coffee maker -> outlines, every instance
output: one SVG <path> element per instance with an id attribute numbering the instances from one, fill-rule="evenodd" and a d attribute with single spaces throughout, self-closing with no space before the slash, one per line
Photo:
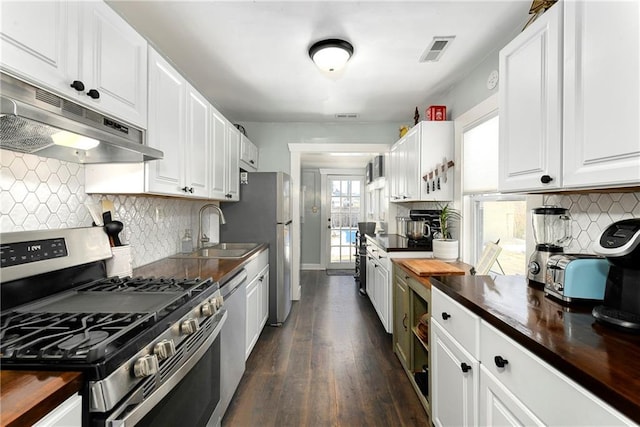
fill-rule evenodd
<path id="1" fill-rule="evenodd" d="M 556 206 L 543 206 L 532 209 L 532 224 L 536 247 L 530 258 L 528 266 L 528 279 L 541 284 L 545 284 L 545 273 L 547 262 L 550 256 L 559 254 L 564 252 L 564 248 L 571 239 L 571 219 L 568 213 L 568 209 Z"/>
<path id="2" fill-rule="evenodd" d="M 436 209 L 411 209 L 409 212 L 409 220 L 405 220 L 405 235 L 408 239 L 407 244 L 408 247 L 414 247 L 423 248 L 428 251 L 432 250 L 432 244 L 434 232 L 439 232 L 440 228 L 439 218 L 441 211 Z"/>
<path id="3" fill-rule="evenodd" d="M 605 229 L 594 246 L 594 252 L 607 258 L 610 264 L 609 272 L 607 277 L 603 305 L 596 306 L 591 313 L 598 322 L 620 328 L 629 331 L 640 332 L 640 218 L 617 221 Z"/>

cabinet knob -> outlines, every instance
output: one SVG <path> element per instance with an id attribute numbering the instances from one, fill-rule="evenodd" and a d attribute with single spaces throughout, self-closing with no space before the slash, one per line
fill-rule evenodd
<path id="1" fill-rule="evenodd" d="M 473 368 L 469 365 L 463 362 L 462 362 L 460 366 L 463 373 L 466 373 L 472 369 Z"/>
<path id="2" fill-rule="evenodd" d="M 499 368 L 503 368 L 508 364 L 508 360 L 505 359 L 498 355 L 494 357 L 494 361 L 497 367 Z"/>
<path id="3" fill-rule="evenodd" d="M 250 160 L 249 163 L 253 165 L 255 163 L 254 160 Z"/>
<path id="4" fill-rule="evenodd" d="M 75 90 L 80 92 L 83 91 L 84 91 L 85 87 L 82 81 L 75 80 L 71 83 L 70 87 L 74 88 Z"/>
<path id="5" fill-rule="evenodd" d="M 445 320 L 449 319 L 451 316 L 451 315 L 445 312 L 442 312 L 442 319 Z"/>
<path id="6" fill-rule="evenodd" d="M 99 99 L 100 95 L 100 93 L 95 89 L 91 89 L 87 92 L 87 96 L 91 97 L 93 99 Z"/>
<path id="7" fill-rule="evenodd" d="M 547 184 L 554 180 L 553 179 L 551 176 L 547 175 L 542 175 L 544 176 L 541 176 L 540 180 L 543 184 Z"/>

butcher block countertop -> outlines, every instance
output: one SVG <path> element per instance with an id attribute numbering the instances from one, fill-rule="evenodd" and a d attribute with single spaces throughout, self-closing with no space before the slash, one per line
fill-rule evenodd
<path id="1" fill-rule="evenodd" d="M 431 284 L 549 364 L 566 375 L 634 421 L 640 424 L 640 335 L 621 332 L 595 322 L 591 312 L 592 306 L 587 305 L 567 307 L 546 296 L 541 288 L 529 285 L 523 276 L 449 276 L 431 277 Z"/>
<path id="2" fill-rule="evenodd" d="M 13 371 L 1 370 L 0 382 L 1 395 L 0 402 L 1 406 L 0 425 L 9 427 L 18 426 L 30 426 L 80 390 L 82 386 L 82 374 L 78 372 L 51 372 L 29 371 Z"/>
<path id="3" fill-rule="evenodd" d="M 26 426 L 31 425 L 81 389 L 82 385 L 82 374 L 78 372 L 0 370 L 0 426 Z M 225 281 L 237 273 L 248 262 L 257 257 L 259 253 L 268 248 L 267 244 L 262 244 L 242 259 L 179 259 L 167 258 L 133 269 L 133 276 L 148 277 L 203 278 L 211 278 L 215 281 Z"/>

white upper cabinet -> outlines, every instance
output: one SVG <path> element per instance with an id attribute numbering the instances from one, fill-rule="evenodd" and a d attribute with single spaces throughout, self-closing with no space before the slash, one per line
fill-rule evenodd
<path id="1" fill-rule="evenodd" d="M 632 185 L 640 185 L 640 1 L 565 1 L 564 54 L 564 117 L 563 162 L 565 187 L 587 187 L 591 186 L 610 187 Z"/>
<path id="2" fill-rule="evenodd" d="M 191 197 L 206 198 L 210 197 L 210 142 L 208 101 L 200 94 L 163 58 L 155 50 L 149 49 L 149 79 L 150 83 L 149 96 L 150 105 L 149 114 L 148 144 L 163 151 L 165 155 L 163 159 L 147 163 L 148 173 L 148 191 L 155 193 L 173 195 L 182 195 Z"/>
<path id="3" fill-rule="evenodd" d="M 258 150 L 257 146 L 250 141 L 245 135 L 241 133 L 240 152 L 240 167 L 245 170 L 251 172 L 257 171 L 258 167 Z"/>
<path id="4" fill-rule="evenodd" d="M 504 48 L 500 51 L 499 58 L 500 78 L 499 82 L 500 116 L 499 161 L 499 190 L 503 192 L 512 191 L 547 189 L 558 189 L 562 184 L 561 161 L 562 111 L 562 8 L 557 4 L 546 12 Z"/>
<path id="5" fill-rule="evenodd" d="M 167 61 L 154 50 L 149 49 L 149 127 L 147 135 L 149 145 L 164 152 L 164 158 L 146 164 L 148 185 L 147 191 L 162 194 L 188 194 L 188 190 L 183 192 L 180 188 L 185 187 L 182 176 L 183 170 L 183 158 L 185 149 L 186 105 L 187 82 Z"/>
<path id="6" fill-rule="evenodd" d="M 425 201 L 449 201 L 453 199 L 453 173 L 447 169 L 454 156 L 453 122 L 447 121 L 422 121 L 415 126 L 391 148 L 391 160 L 390 185 L 391 189 L 390 200 L 394 202 Z"/>
<path id="7" fill-rule="evenodd" d="M 211 133 L 211 141 L 213 161 L 213 170 L 211 176 L 211 198 L 219 200 L 230 201 L 239 201 L 240 131 L 212 107 L 210 107 L 212 128 Z"/>
<path id="8" fill-rule="evenodd" d="M 115 12 L 103 2 L 78 2 L 53 1 L 49 2 L 2 2 L 1 50 L 1 65 L 5 71 L 94 109 L 143 128 L 147 128 L 147 42 Z"/>
<path id="9" fill-rule="evenodd" d="M 640 185 L 640 58 L 640 3 L 623 1 L 600 2 L 596 1 L 564 1 L 556 4 L 519 35 L 500 52 L 500 157 L 499 190 L 504 192 L 517 191 L 550 191 L 561 189 L 611 188 Z"/>

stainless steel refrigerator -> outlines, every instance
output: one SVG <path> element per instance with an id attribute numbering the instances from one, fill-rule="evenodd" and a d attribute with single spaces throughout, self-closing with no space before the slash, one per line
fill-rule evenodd
<path id="1" fill-rule="evenodd" d="M 291 183 L 289 174 L 281 172 L 248 172 L 247 183 L 240 183 L 240 202 L 221 202 L 221 207 L 226 219 L 226 224 L 220 224 L 220 242 L 252 242 L 269 244 L 269 325 L 279 325 L 285 321 L 291 309 L 291 206 Z"/>

